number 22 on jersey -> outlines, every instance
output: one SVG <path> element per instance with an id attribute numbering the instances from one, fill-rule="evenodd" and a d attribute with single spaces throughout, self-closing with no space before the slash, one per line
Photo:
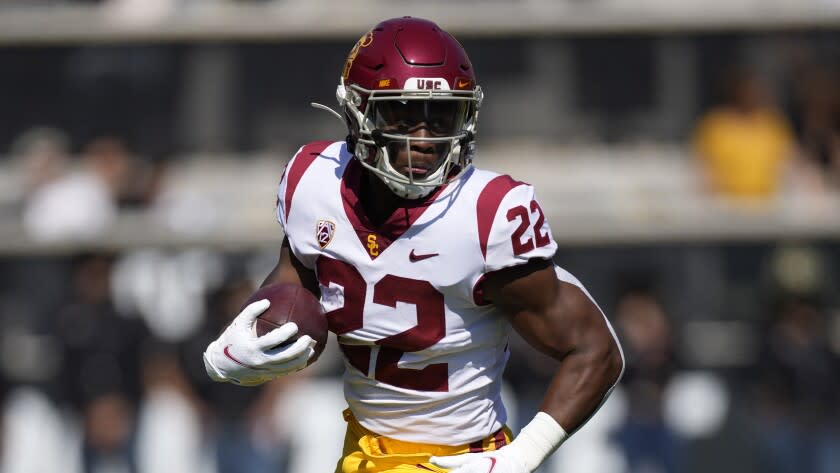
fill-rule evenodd
<path id="1" fill-rule="evenodd" d="M 399 368 L 398 363 L 404 353 L 420 351 L 429 348 L 445 336 L 445 317 L 444 296 L 427 281 L 402 277 L 388 274 L 373 285 L 373 303 L 395 308 L 398 302 L 416 305 L 417 325 L 402 332 L 375 341 L 380 347 L 372 373 L 374 379 L 394 386 L 421 391 L 448 392 L 448 365 L 444 363 L 431 364 L 421 369 Z M 319 282 L 325 288 L 332 283 L 343 286 L 344 306 L 326 313 L 331 331 L 339 335 L 362 328 L 367 283 L 355 267 L 345 262 L 321 255 L 316 262 Z M 351 365 L 366 375 L 371 377 L 370 358 L 372 351 L 369 346 L 341 344 L 341 348 Z"/>
<path id="2" fill-rule="evenodd" d="M 448 363 L 431 364 L 421 369 L 399 368 L 398 363 L 404 353 L 420 351 L 431 347 L 445 336 L 445 313 L 444 296 L 427 281 L 388 274 L 373 284 L 373 303 L 395 308 L 398 301 L 416 306 L 417 325 L 399 333 L 375 341 L 380 348 L 373 367 L 370 366 L 372 351 L 369 346 L 341 344 L 342 349 L 350 364 L 363 373 L 381 382 L 403 388 L 421 391 L 448 391 Z M 316 262 L 319 282 L 323 287 L 329 287 L 331 283 L 342 286 L 344 295 L 344 305 L 326 314 L 331 331 L 339 335 L 363 328 L 365 299 L 368 284 L 356 268 L 345 262 L 321 255 Z M 550 237 L 542 230 L 545 220 L 544 213 L 536 201 L 532 200 L 527 209 L 523 204 L 509 209 L 506 214 L 507 220 L 511 222 L 518 219 L 520 223 L 511 236 L 514 254 L 518 255 L 550 244 Z M 535 224 L 531 225 L 531 214 L 536 214 Z M 533 227 L 533 236 L 524 236 Z"/>
<path id="3" fill-rule="evenodd" d="M 550 244 L 551 240 L 548 234 L 541 230 L 545 222 L 545 217 L 543 212 L 536 200 L 531 200 L 529 207 L 530 211 L 523 205 L 516 206 L 508 210 L 506 214 L 507 219 L 510 223 L 517 219 L 521 222 L 511 236 L 513 252 L 516 256 Z M 523 237 L 531 226 L 530 220 L 533 213 L 536 213 L 537 218 L 533 226 L 533 239 L 530 235 L 524 242 Z"/>

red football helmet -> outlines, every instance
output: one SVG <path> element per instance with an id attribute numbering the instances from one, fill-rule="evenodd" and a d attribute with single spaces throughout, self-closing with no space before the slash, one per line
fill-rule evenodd
<path id="1" fill-rule="evenodd" d="M 436 187 L 458 178 L 471 166 L 478 112 L 483 96 L 466 53 L 458 41 L 431 21 L 409 17 L 385 20 L 363 36 L 351 50 L 343 69 L 337 96 L 350 132 L 349 145 L 354 154 L 365 167 L 382 179 L 394 193 L 404 198 L 414 199 L 427 195 Z M 417 176 L 411 170 L 416 168 L 411 161 L 411 146 L 420 141 L 433 144 L 438 155 L 437 162 Z M 392 157 L 400 151 L 400 145 L 408 154 L 408 172 L 402 173 L 393 166 Z M 411 136 L 410 129 L 421 124 L 428 132 L 421 138 Z"/>

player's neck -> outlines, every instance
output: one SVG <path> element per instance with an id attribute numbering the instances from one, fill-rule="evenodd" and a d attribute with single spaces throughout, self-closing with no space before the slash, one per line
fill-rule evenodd
<path id="1" fill-rule="evenodd" d="M 360 201 L 369 220 L 373 225 L 378 226 L 382 225 L 394 212 L 397 208 L 402 206 L 404 200 L 395 195 L 379 178 L 370 173 L 365 173 L 361 181 L 361 195 Z"/>

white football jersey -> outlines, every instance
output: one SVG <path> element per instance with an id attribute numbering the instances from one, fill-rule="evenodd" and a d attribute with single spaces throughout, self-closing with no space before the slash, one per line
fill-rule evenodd
<path id="1" fill-rule="evenodd" d="M 524 263 L 533 258 L 552 259 L 557 247 L 532 187 L 507 176 L 473 168 L 458 180 L 397 211 L 378 228 L 369 223 L 358 200 L 362 168 L 341 142 L 318 142 L 302 147 L 285 168 L 278 192 L 277 218 L 283 227 L 295 256 L 317 274 L 321 291 L 321 301 L 345 358 L 345 398 L 358 421 L 372 432 L 405 441 L 454 445 L 473 442 L 494 433 L 507 421 L 500 395 L 502 375 L 508 356 L 509 322 L 501 311 L 483 301 L 479 288 L 482 277 L 488 272 Z"/>

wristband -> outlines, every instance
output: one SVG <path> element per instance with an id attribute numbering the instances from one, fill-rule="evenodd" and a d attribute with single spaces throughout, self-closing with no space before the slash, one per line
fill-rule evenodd
<path id="1" fill-rule="evenodd" d="M 568 437 L 567 433 L 552 416 L 544 412 L 538 412 L 530 423 L 524 427 L 508 447 L 517 450 L 529 471 L 534 471 L 542 464 L 544 460 L 554 452 Z"/>

